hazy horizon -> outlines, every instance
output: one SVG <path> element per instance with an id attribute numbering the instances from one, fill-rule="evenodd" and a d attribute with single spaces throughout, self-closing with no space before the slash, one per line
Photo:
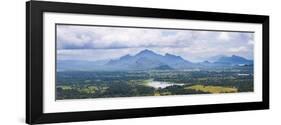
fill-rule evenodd
<path id="1" fill-rule="evenodd" d="M 57 59 L 60 60 L 66 60 L 64 61 L 70 60 L 89 61 L 95 62 L 98 61 L 104 61 L 117 60 L 124 56 L 128 55 L 133 56 L 134 56 L 141 52 L 141 51 L 148 50 L 152 51 L 157 54 L 164 56 L 167 54 L 171 54 L 177 56 L 179 56 L 171 53 L 167 53 L 161 54 L 149 49 L 144 49 L 142 50 L 141 50 L 134 54 L 125 54 L 115 58 L 105 59 L 96 60 L 80 59 Z M 209 61 L 210 59 L 211 58 L 219 56 L 220 57 L 224 56 L 226 57 L 230 57 L 234 55 L 237 56 L 239 56 L 249 60 L 254 60 L 252 59 L 251 59 L 238 55 L 233 54 L 233 55 L 217 55 L 204 58 L 203 58 L 200 60 L 195 60 L 197 61 L 186 59 L 183 57 L 182 58 L 187 61 L 190 61 L 196 63 L 200 62 Z"/>

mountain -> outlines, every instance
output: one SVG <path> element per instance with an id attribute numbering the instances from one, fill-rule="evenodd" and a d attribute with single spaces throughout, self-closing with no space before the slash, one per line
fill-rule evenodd
<path id="1" fill-rule="evenodd" d="M 220 55 L 214 58 L 214 62 L 207 60 L 203 62 L 197 63 L 193 63 L 189 61 L 184 59 L 180 56 L 175 55 L 167 53 L 165 55 L 161 55 L 147 49 L 146 49 L 134 55 L 130 55 L 128 54 L 121 57 L 117 59 L 109 60 L 94 61 L 72 60 L 57 60 L 57 71 L 93 71 L 98 70 L 111 71 L 134 70 L 177 70 L 197 68 L 208 68 L 217 67 L 236 66 L 249 65 L 253 65 L 253 60 L 249 60 L 239 56 L 234 55 L 230 56 L 226 56 Z"/>
<path id="2" fill-rule="evenodd" d="M 239 56 L 233 55 L 229 57 L 224 56 L 220 58 L 216 61 L 214 63 L 220 64 L 224 64 L 233 65 L 245 64 L 250 65 L 248 64 L 253 64 L 253 60 L 249 60 Z"/>
<path id="3" fill-rule="evenodd" d="M 158 61 L 161 56 L 149 50 L 144 50 L 134 56 L 127 55 L 123 56 L 118 59 L 112 60 L 111 60 L 105 65 L 112 69 L 130 70 L 135 69 L 148 69 L 153 68 L 157 66 L 161 65 L 163 64 L 159 61 Z"/>
<path id="4" fill-rule="evenodd" d="M 183 59 L 182 57 L 166 53 L 164 56 L 156 53 L 150 50 L 145 49 L 145 50 L 142 51 L 133 56 L 127 55 L 123 56 L 116 60 L 110 60 L 106 65 L 114 69 L 133 70 L 138 70 L 157 69 L 175 69 L 186 68 L 194 66 L 195 64 Z"/>

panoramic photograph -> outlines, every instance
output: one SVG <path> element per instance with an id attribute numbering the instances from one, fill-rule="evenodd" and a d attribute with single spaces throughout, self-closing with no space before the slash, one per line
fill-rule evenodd
<path id="1" fill-rule="evenodd" d="M 201 30 L 139 27 L 106 26 L 88 25 L 57 24 L 56 27 L 56 89 L 56 100 L 106 98 L 129 97 L 186 95 L 207 94 L 221 94 L 249 92 L 254 92 L 254 32 Z"/>

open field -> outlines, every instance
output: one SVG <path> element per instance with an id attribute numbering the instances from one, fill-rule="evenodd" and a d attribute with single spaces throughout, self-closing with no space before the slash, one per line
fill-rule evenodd
<path id="1" fill-rule="evenodd" d="M 238 89 L 234 87 L 226 87 L 216 86 L 212 86 L 196 85 L 192 85 L 194 86 L 186 87 L 184 88 L 187 89 L 192 89 L 197 91 L 201 91 L 211 93 L 215 94 L 213 93 L 231 93 L 238 92 Z"/>

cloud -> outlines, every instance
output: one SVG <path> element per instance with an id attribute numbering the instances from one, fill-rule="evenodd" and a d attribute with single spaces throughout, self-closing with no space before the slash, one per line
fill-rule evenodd
<path id="1" fill-rule="evenodd" d="M 102 27 L 96 27 L 74 26 L 69 26 L 61 25 L 63 26 L 57 25 L 57 33 L 58 49 L 105 49 L 120 48 L 155 47 L 163 47 L 167 46 L 182 47 L 189 46 L 192 35 L 191 31 L 187 31 L 173 30 L 172 32 L 168 30 L 150 29 L 128 28 L 124 28 Z"/>
<path id="2" fill-rule="evenodd" d="M 253 45 L 254 44 L 254 40 L 249 40 L 248 43 L 249 45 Z"/>
<path id="3" fill-rule="evenodd" d="M 128 53 L 132 54 L 136 54 L 137 52 L 141 51 L 141 48 L 128 48 L 124 49 L 69 49 L 57 50 L 57 55 L 59 60 L 86 60 L 90 61 L 105 60 L 115 59 L 121 57 L 119 56 L 127 55 Z"/>
<path id="4" fill-rule="evenodd" d="M 227 41 L 231 38 L 230 37 L 228 32 L 221 32 L 218 37 L 218 39 L 220 39 L 222 41 Z"/>
<path id="5" fill-rule="evenodd" d="M 253 37 L 253 33 L 237 32 L 202 31 L 188 30 L 155 29 L 133 28 L 108 27 L 63 25 L 57 25 L 57 37 L 58 59 L 66 59 L 89 60 L 104 60 L 118 58 L 124 55 L 129 54 L 133 55 L 144 49 L 150 49 L 158 53 L 163 54 L 168 53 L 178 55 L 190 61 L 201 61 L 208 57 L 218 55 L 232 55 L 234 54 L 248 58 L 252 58 L 253 54 L 253 45 L 254 41 Z"/>
<path id="6" fill-rule="evenodd" d="M 248 51 L 246 47 L 242 46 L 241 47 L 235 48 L 231 48 L 230 47 L 229 52 L 247 52 Z"/>

